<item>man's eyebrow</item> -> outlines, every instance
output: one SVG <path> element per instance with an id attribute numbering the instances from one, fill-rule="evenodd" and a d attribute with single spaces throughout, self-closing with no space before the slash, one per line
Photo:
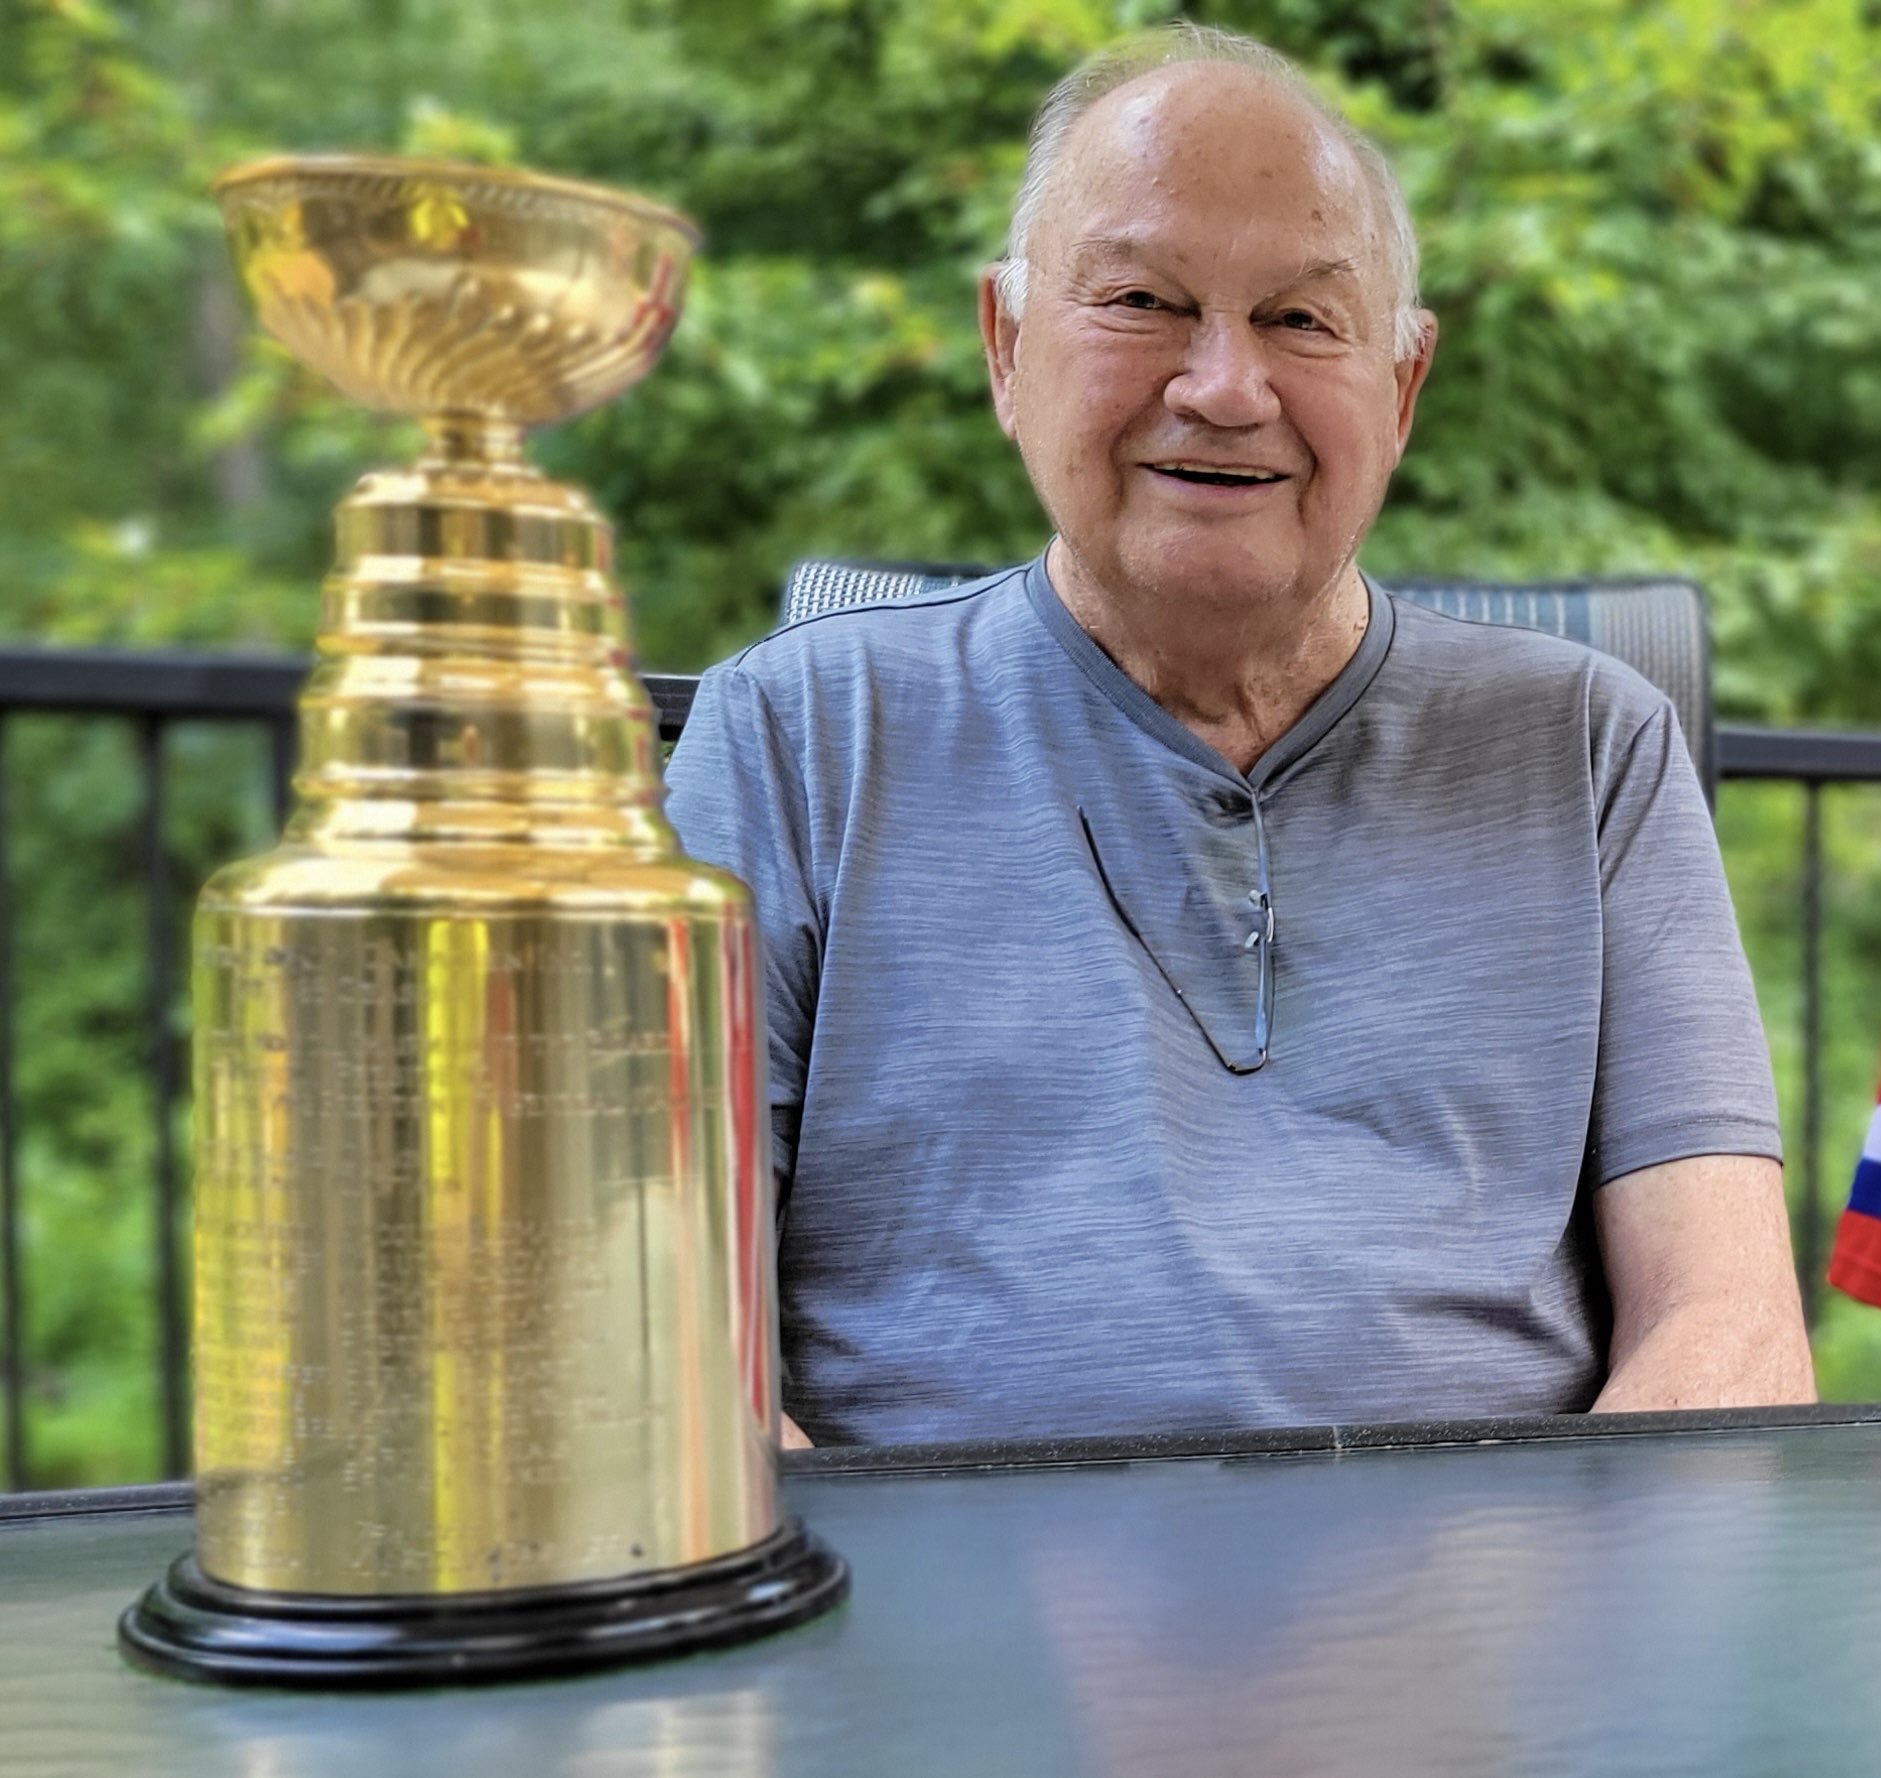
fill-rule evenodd
<path id="1" fill-rule="evenodd" d="M 1289 282 L 1293 284 L 1303 284 L 1340 276 L 1357 275 L 1359 268 L 1356 262 L 1349 258 L 1317 260 L 1306 267 Z"/>
<path id="2" fill-rule="evenodd" d="M 1127 234 L 1114 234 L 1083 237 L 1073 242 L 1068 251 L 1070 257 L 1078 258 L 1127 257 L 1140 255 L 1152 250 L 1150 243 L 1140 237 Z"/>
<path id="3" fill-rule="evenodd" d="M 1155 255 L 1156 244 L 1142 237 L 1130 234 L 1106 234 L 1083 237 L 1071 243 L 1067 255 L 1072 261 L 1135 258 Z M 1360 268 L 1354 258 L 1342 257 L 1316 260 L 1275 284 L 1276 293 L 1311 283 L 1359 275 Z"/>

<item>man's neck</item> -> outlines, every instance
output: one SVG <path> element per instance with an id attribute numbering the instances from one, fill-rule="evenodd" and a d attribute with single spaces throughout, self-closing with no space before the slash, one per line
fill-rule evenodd
<path id="1" fill-rule="evenodd" d="M 1349 564 L 1328 589 L 1297 601 L 1267 601 L 1250 607 L 1229 601 L 1202 601 L 1177 609 L 1114 597 L 1086 574 L 1061 538 L 1054 538 L 1046 558 L 1048 577 L 1070 614 L 1127 676 L 1188 729 L 1244 774 L 1299 719 L 1355 655 L 1370 623 L 1370 597 L 1355 565 Z"/>

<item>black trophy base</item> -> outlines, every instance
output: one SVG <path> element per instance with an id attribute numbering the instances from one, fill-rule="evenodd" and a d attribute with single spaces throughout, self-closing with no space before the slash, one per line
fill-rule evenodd
<path id="1" fill-rule="evenodd" d="M 731 1556 L 646 1576 L 512 1591 L 429 1596 L 352 1597 L 271 1592 L 227 1585 L 203 1575 L 193 1554 L 184 1556 L 119 1621 L 120 1644 L 134 1663 L 185 1679 L 244 1685 L 356 1689 L 435 1686 L 557 1674 L 654 1659 L 731 1644 L 799 1624 L 840 1602 L 848 1590 L 845 1562 L 792 1520 L 763 1542 Z"/>

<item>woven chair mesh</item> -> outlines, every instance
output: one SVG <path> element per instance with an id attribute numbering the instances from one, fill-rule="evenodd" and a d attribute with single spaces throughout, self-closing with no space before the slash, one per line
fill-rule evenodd
<path id="1" fill-rule="evenodd" d="M 943 565 L 907 567 L 811 560 L 797 564 L 787 579 L 782 605 L 782 622 L 792 624 L 836 610 L 906 598 L 979 578 L 984 571 L 975 567 L 950 568 Z"/>
<path id="2" fill-rule="evenodd" d="M 1703 594 L 1692 582 L 1643 583 L 1624 592 L 1600 591 L 1593 596 L 1594 628 L 1590 639 L 1595 646 L 1632 664 L 1670 697 L 1708 795 L 1714 791 L 1716 776 L 1716 744 L 1710 686 L 1709 633 Z"/>

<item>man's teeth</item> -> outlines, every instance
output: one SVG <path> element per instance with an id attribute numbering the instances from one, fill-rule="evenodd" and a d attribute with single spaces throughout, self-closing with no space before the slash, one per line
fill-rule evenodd
<path id="1" fill-rule="evenodd" d="M 1272 483 L 1284 478 L 1278 474 L 1207 469 L 1173 464 L 1154 465 L 1160 472 L 1183 480 L 1215 485 L 1253 485 Z"/>

